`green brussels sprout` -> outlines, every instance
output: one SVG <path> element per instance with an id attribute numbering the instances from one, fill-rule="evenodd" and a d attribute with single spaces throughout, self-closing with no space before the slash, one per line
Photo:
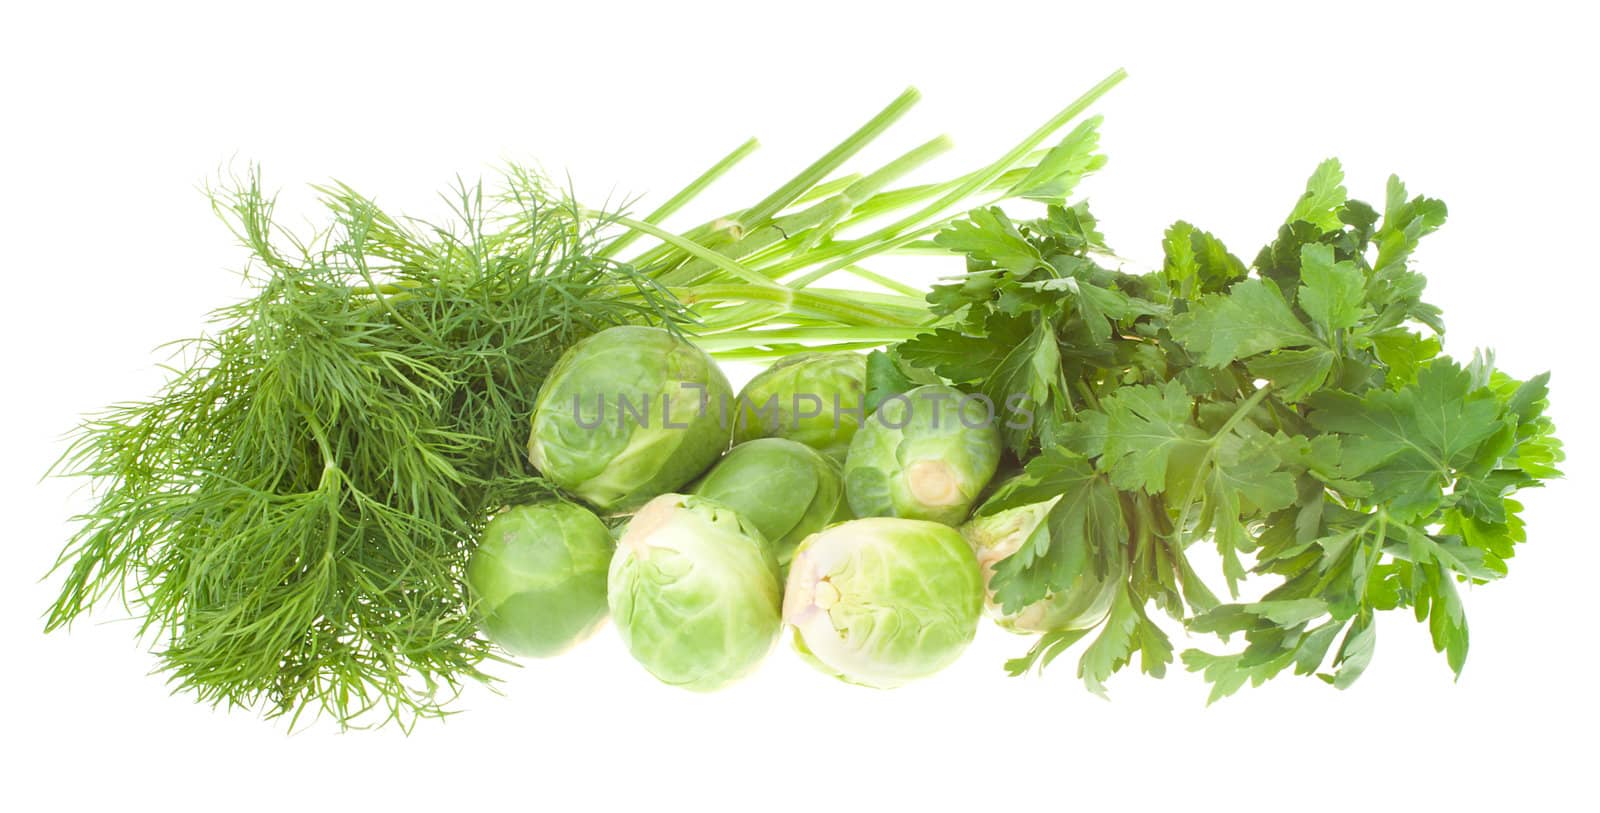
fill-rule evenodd
<path id="1" fill-rule="evenodd" d="M 1125 575 L 1120 569 L 1101 578 L 1096 575 L 1092 566 L 1086 567 L 1066 592 L 1052 593 L 1014 613 L 1005 613 L 996 604 L 991 584 L 996 564 L 1012 555 L 1025 544 L 1034 549 L 1045 549 L 1047 544 L 1031 540 L 1038 534 L 1050 534 L 1049 525 L 1043 520 L 1060 497 L 1049 500 L 1004 510 L 989 516 L 978 515 L 961 527 L 961 533 L 972 546 L 982 570 L 986 592 L 986 605 L 1000 626 L 1015 632 L 1026 633 L 1087 629 L 1099 624 L 1107 615 Z"/>
<path id="2" fill-rule="evenodd" d="M 965 520 L 980 492 L 996 472 L 1002 445 L 991 404 L 946 385 L 925 385 L 885 400 L 855 435 L 844 466 L 846 494 L 852 511 L 858 517 L 885 516 L 927 520 L 954 526 Z"/>
<path id="3" fill-rule="evenodd" d="M 651 500 L 633 517 L 622 534 L 610 566 L 608 584 L 610 608 L 615 625 L 632 656 L 662 682 L 698 691 L 715 690 L 752 671 L 772 648 L 780 631 L 780 587 L 773 555 L 756 527 L 725 506 L 700 497 L 669 494 Z"/>
<path id="4" fill-rule="evenodd" d="M 780 438 L 761 438 L 737 445 L 692 488 L 691 493 L 722 503 L 756 526 L 773 547 L 781 579 L 786 573 L 795 548 L 801 540 L 831 523 L 848 518 L 848 506 L 843 495 L 842 477 L 838 464 L 811 447 Z"/>
<path id="5" fill-rule="evenodd" d="M 615 545 L 608 529 L 593 513 L 573 503 L 552 502 L 514 506 L 491 519 L 467 565 L 467 580 L 479 624 L 489 638 L 514 655 L 545 657 L 558 654 L 588 637 L 603 623 L 607 612 L 606 583 L 608 569 Z"/>
<path id="6" fill-rule="evenodd" d="M 892 518 L 867 518 L 836 524 L 800 543 L 787 580 L 783 609 L 783 620 L 794 628 L 794 648 L 819 669 L 849 683 L 889 689 L 934 673 L 955 661 L 974 637 L 983 602 L 982 580 L 971 548 L 954 528 L 934 522 Z"/>
<path id="7" fill-rule="evenodd" d="M 714 362 L 702 350 L 662 329 L 638 326 L 608 328 L 575 344 L 559 360 L 542 385 L 535 403 L 528 458 L 545 477 L 603 511 L 629 511 L 657 495 L 677 489 L 699 475 L 727 448 L 727 432 L 719 407 L 731 397 L 729 384 Z"/>
<path id="8" fill-rule="evenodd" d="M 731 441 L 738 444 L 762 437 L 781 437 L 807 445 L 837 460 L 843 460 L 853 437 L 864 417 L 866 358 L 858 354 L 847 352 L 807 352 L 784 357 L 751 379 L 739 393 Z"/>

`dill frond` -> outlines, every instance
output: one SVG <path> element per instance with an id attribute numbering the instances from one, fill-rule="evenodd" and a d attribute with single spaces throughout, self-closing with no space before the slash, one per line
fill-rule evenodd
<path id="1" fill-rule="evenodd" d="M 64 586 L 46 621 L 51 628 L 67 625 L 109 594 L 122 593 L 158 640 L 162 665 L 177 686 L 215 704 L 263 709 L 270 716 L 321 712 L 348 726 L 376 717 L 409 726 L 419 718 L 439 716 L 465 680 L 487 680 L 479 666 L 494 653 L 472 623 L 462 577 L 470 545 L 494 509 L 551 493 L 522 453 L 537 387 L 561 352 L 583 336 L 623 321 L 679 325 L 689 317 L 678 303 L 632 267 L 598 256 L 600 232 L 573 202 L 526 172 L 511 176 L 506 193 L 489 197 L 479 185 L 453 190 L 453 228 L 398 220 L 344 185 L 320 187 L 333 226 L 306 239 L 287 234 L 273 223 L 273 204 L 255 172 L 214 193 L 213 202 L 251 254 L 255 296 L 214 313 L 214 332 L 187 345 L 191 361 L 151 400 L 120 405 L 83 423 L 60 468 L 96 480 L 96 502 L 63 555 Z"/>

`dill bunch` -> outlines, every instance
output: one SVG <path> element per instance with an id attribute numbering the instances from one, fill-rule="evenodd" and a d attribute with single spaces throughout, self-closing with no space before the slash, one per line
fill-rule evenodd
<path id="1" fill-rule="evenodd" d="M 118 406 L 84 425 L 64 458 L 66 470 L 101 478 L 98 501 L 62 558 L 66 583 L 47 620 L 51 627 L 67 623 L 112 589 L 124 587 L 162 643 L 161 660 L 175 685 L 215 704 L 264 708 L 270 716 L 316 710 L 348 722 L 375 707 L 402 723 L 438 714 L 464 678 L 483 679 L 479 664 L 493 654 L 471 620 L 462 575 L 470 544 L 493 509 L 551 492 L 520 453 L 539 383 L 565 348 L 587 334 L 624 321 L 680 325 L 684 308 L 630 266 L 598 257 L 598 224 L 524 175 L 486 213 L 482 187 L 458 190 L 455 229 L 404 226 L 346 187 L 323 189 L 335 226 L 305 242 L 274 228 L 271 205 L 254 176 L 213 198 L 252 255 L 255 296 L 215 312 L 213 335 L 188 343 L 192 362 L 154 398 Z M 628 286 L 636 296 L 599 295 Z"/>

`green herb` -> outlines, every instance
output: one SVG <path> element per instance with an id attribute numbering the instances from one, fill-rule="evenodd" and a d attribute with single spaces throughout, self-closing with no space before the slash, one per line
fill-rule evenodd
<path id="1" fill-rule="evenodd" d="M 541 379 L 563 348 L 585 333 L 628 319 L 681 322 L 687 314 L 634 270 L 594 257 L 595 233 L 568 207 L 532 186 L 519 186 L 510 198 L 516 222 L 490 233 L 476 188 L 461 195 L 458 214 L 467 225 L 455 233 L 416 234 L 346 189 L 326 190 L 337 225 L 328 235 L 281 250 L 272 240 L 271 205 L 253 178 L 216 199 L 258 262 L 255 297 L 217 312 L 215 333 L 187 345 L 187 361 L 155 399 L 118 406 L 84 424 L 64 462 L 69 471 L 98 479 L 97 502 L 60 562 L 67 579 L 48 621 L 52 628 L 70 623 L 107 594 L 120 591 L 160 641 L 162 662 L 175 684 L 210 702 L 296 716 L 309 708 L 353 721 L 372 706 L 404 722 L 441 711 L 441 698 L 493 654 L 473 625 L 462 580 L 468 547 L 492 509 L 551 492 L 522 462 L 527 418 Z M 632 283 L 639 300 L 595 296 L 598 288 Z"/>
<path id="2" fill-rule="evenodd" d="M 1515 493 L 1558 475 L 1561 447 L 1546 416 L 1547 374 L 1521 382 L 1495 369 L 1487 353 L 1463 364 L 1439 354 L 1440 311 L 1421 300 L 1425 280 L 1408 265 L 1419 239 L 1444 224 L 1446 207 L 1391 180 L 1382 212 L 1346 197 L 1338 162 L 1320 165 L 1276 238 L 1248 267 L 1213 236 L 1181 221 L 1166 231 L 1164 267 L 1142 276 L 1106 269 L 1107 249 L 1086 206 L 1052 205 L 1042 219 L 1017 223 L 997 209 L 981 210 L 936 235 L 935 244 L 968 256 L 968 274 L 928 295 L 937 325 L 869 366 L 869 388 L 903 386 L 898 364 L 920 366 L 997 401 L 1019 394 L 1032 419 L 1007 429 L 1006 443 L 1025 468 L 982 508 L 986 515 L 1062 495 L 1046 518 L 1049 528 L 995 568 L 995 597 L 1007 613 L 1067 589 L 1083 572 L 1129 574 L 1099 628 L 1045 633 L 1028 654 L 1007 664 L 1014 674 L 1045 665 L 1084 639 L 1078 673 L 1094 691 L 1137 656 L 1142 671 L 1159 677 L 1173 659 L 1172 643 L 1148 612 L 1153 607 L 1185 623 L 1191 633 L 1244 637 L 1245 648 L 1224 655 L 1198 649 L 1183 652 L 1184 665 L 1212 682 L 1212 700 L 1290 669 L 1345 687 L 1357 678 L 1373 655 L 1378 611 L 1407 608 L 1429 625 L 1434 645 L 1459 675 L 1468 649 L 1468 630 L 1457 585 L 1498 579 L 1524 535 Z M 1232 602 L 1221 602 L 1190 566 L 1196 541 L 1215 545 Z M 1271 582 L 1260 601 L 1238 601 L 1242 583 Z"/>
<path id="3" fill-rule="evenodd" d="M 784 330 L 825 330 L 841 349 L 900 337 L 928 318 L 925 302 L 900 290 L 846 293 L 808 286 L 837 271 L 880 280 L 859 263 L 933 234 L 971 203 L 1069 188 L 1094 165 L 1091 123 L 1044 150 L 1048 138 L 1123 77 L 1118 71 L 990 165 L 946 182 L 895 189 L 892 184 L 939 153 L 947 143 L 937 138 L 864 175 L 837 175 L 847 161 L 897 120 L 918 98 L 910 90 L 789 182 L 754 204 L 678 234 L 660 225 L 750 153 L 753 142 L 741 146 L 642 218 L 584 208 L 531 172 L 511 166 L 498 193 L 466 185 L 453 194 L 454 224 L 438 226 L 390 214 L 342 184 L 321 188 L 333 225 L 300 237 L 273 223 L 273 203 L 254 174 L 214 193 L 215 205 L 250 253 L 252 297 L 216 312 L 211 333 L 184 345 L 170 381 L 154 398 L 118 405 L 84 422 L 59 468 L 93 480 L 95 500 L 57 565 L 64 584 L 46 626 L 64 628 L 106 598 L 118 597 L 143 623 L 173 684 L 209 703 L 258 709 L 269 715 L 327 714 L 343 725 L 440 716 L 465 681 L 488 679 L 483 663 L 499 657 L 475 628 L 463 577 L 471 549 L 493 511 L 555 492 L 527 463 L 524 452 L 535 395 L 555 360 L 575 342 L 610 325 L 649 324 L 696 335 L 708 348 L 730 355 L 782 356 L 798 346 Z M 857 238 L 848 234 L 882 218 L 893 221 Z M 623 251 L 643 237 L 654 241 L 625 260 Z"/>

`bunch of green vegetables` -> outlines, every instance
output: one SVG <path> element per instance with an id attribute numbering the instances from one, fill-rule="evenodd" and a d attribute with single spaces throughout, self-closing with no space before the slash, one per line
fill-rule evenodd
<path id="1" fill-rule="evenodd" d="M 327 714 L 343 725 L 441 715 L 464 681 L 489 679 L 483 664 L 501 657 L 479 629 L 466 583 L 468 560 L 496 512 L 561 494 L 524 455 L 535 399 L 559 358 L 586 337 L 617 325 L 657 326 L 674 336 L 693 335 L 729 354 L 776 357 L 798 348 L 783 330 L 815 331 L 846 345 L 904 336 L 928 319 L 926 302 L 861 263 L 925 239 L 973 205 L 1017 197 L 1056 199 L 1096 166 L 1093 120 L 1061 137 L 1058 133 L 1123 76 L 1118 71 L 993 162 L 945 182 L 896 185 L 949 146 L 937 137 L 865 174 L 840 169 L 906 112 L 918 97 L 910 90 L 785 184 L 752 204 L 677 233 L 661 226 L 752 152 L 754 141 L 740 146 L 646 216 L 589 210 L 533 172 L 511 166 L 497 192 L 464 185 L 452 194 L 453 222 L 439 225 L 390 214 L 346 185 L 318 187 L 332 224 L 309 236 L 280 228 L 256 174 L 222 185 L 212 200 L 250 255 L 250 298 L 216 311 L 209 333 L 182 345 L 169 382 L 150 399 L 118 404 L 84 421 L 57 469 L 91 480 L 94 500 L 57 564 L 62 591 L 47 615 L 47 629 L 66 627 L 106 599 L 119 599 L 141 622 L 173 684 L 207 702 L 290 716 Z M 866 279 L 881 291 L 840 291 L 815 285 L 836 272 Z M 566 514 L 575 534 L 594 527 Z M 577 611 L 563 622 L 582 627 L 587 618 Z"/>
<path id="2" fill-rule="evenodd" d="M 938 232 L 932 244 L 967 256 L 968 273 L 928 294 L 932 317 L 915 337 L 865 358 L 850 352 L 803 352 L 772 365 L 735 396 L 710 357 L 657 328 L 614 327 L 573 347 L 546 380 L 533 414 L 529 456 L 544 475 L 601 511 L 634 511 L 609 558 L 600 520 L 589 514 L 586 588 L 548 579 L 538 552 L 570 549 L 561 532 L 529 530 L 522 538 L 526 595 L 536 595 L 496 640 L 554 627 L 580 602 L 587 631 L 607 606 L 630 652 L 661 681 L 704 691 L 747 675 L 791 626 L 796 650 L 823 671 L 850 683 L 893 688 L 951 664 L 973 638 L 985 603 L 1002 628 L 1039 637 L 1030 652 L 1008 664 L 1014 674 L 1049 662 L 1087 638 L 1077 671 L 1093 692 L 1137 656 L 1145 673 L 1163 675 L 1174 647 L 1149 610 L 1163 610 L 1194 635 L 1244 635 L 1245 647 L 1225 655 L 1190 649 L 1183 660 L 1213 684 L 1213 699 L 1291 668 L 1348 687 L 1371 660 L 1377 610 L 1412 608 L 1459 674 L 1468 637 L 1457 584 L 1498 578 L 1523 535 L 1514 492 L 1556 475 L 1561 449 L 1545 416 L 1546 376 L 1516 382 L 1480 354 L 1464 366 L 1440 354 L 1438 310 L 1422 302 L 1423 279 L 1407 266 L 1418 239 L 1443 223 L 1444 206 L 1391 183 L 1384 214 L 1346 197 L 1337 162 L 1321 165 L 1273 243 L 1248 267 L 1211 235 L 1181 222 L 1167 232 L 1164 267 L 1138 276 L 1102 267 L 1109 254 L 1086 206 L 1049 205 L 1043 218 L 1017 224 L 998 208 L 984 208 Z M 1213 542 L 1233 603 L 1220 602 L 1190 563 L 1193 543 Z M 1244 582 L 1273 581 L 1258 600 L 1237 601 Z M 578 559 L 562 553 L 554 570 L 567 574 Z M 834 408 L 803 410 L 802 398 Z"/>
<path id="3" fill-rule="evenodd" d="M 1562 450 L 1545 415 L 1546 376 L 1518 382 L 1482 354 L 1463 364 L 1441 355 L 1441 322 L 1409 260 L 1420 239 L 1444 223 L 1445 207 L 1391 182 L 1382 211 L 1347 198 L 1336 161 L 1320 166 L 1273 241 L 1248 266 L 1208 233 L 1182 222 L 1166 232 L 1164 267 L 1141 275 L 1118 269 L 1085 203 L 1068 203 L 1077 181 L 1101 166 L 1094 118 L 1054 135 L 1122 76 L 1116 73 L 990 165 L 944 183 L 892 187 L 945 147 L 938 138 L 865 175 L 836 174 L 912 102 L 908 94 L 766 199 L 679 233 L 660 225 L 750 151 L 743 146 L 644 218 L 589 210 L 518 168 L 498 196 L 462 189 L 454 228 L 394 218 L 343 185 L 322 189 L 336 226 L 310 240 L 280 232 L 254 178 L 216 198 L 256 261 L 256 296 L 218 313 L 218 326 L 155 399 L 120 406 L 86 423 L 65 459 L 68 470 L 95 478 L 98 500 L 60 561 L 66 582 L 48 623 L 65 626 L 109 594 L 141 613 L 175 682 L 206 700 L 279 714 L 327 713 L 342 724 L 433 716 L 492 659 L 563 653 L 611 619 L 632 656 L 664 683 L 713 690 L 750 673 L 789 627 L 796 650 L 825 673 L 862 686 L 895 687 L 947 667 L 972 641 L 985 606 L 1003 628 L 1038 638 L 1008 669 L 1018 675 L 1084 642 L 1077 672 L 1093 691 L 1131 662 L 1159 677 L 1175 655 L 1156 609 L 1198 636 L 1244 637 L 1243 649 L 1182 653 L 1219 697 L 1292 668 L 1347 687 L 1372 658 L 1377 611 L 1410 607 L 1458 673 L 1468 645 L 1458 585 L 1499 578 L 1523 533 L 1515 492 L 1556 476 Z M 861 266 L 890 250 L 965 257 L 966 272 L 924 293 Z M 1190 563 L 1201 540 L 1215 546 L 1231 601 L 1220 600 Z M 712 357 L 773 362 L 736 394 Z M 995 204 L 1009 198 L 1043 204 L 1043 216 L 1019 221 Z M 813 287 L 831 274 L 852 274 L 874 291 Z"/>

